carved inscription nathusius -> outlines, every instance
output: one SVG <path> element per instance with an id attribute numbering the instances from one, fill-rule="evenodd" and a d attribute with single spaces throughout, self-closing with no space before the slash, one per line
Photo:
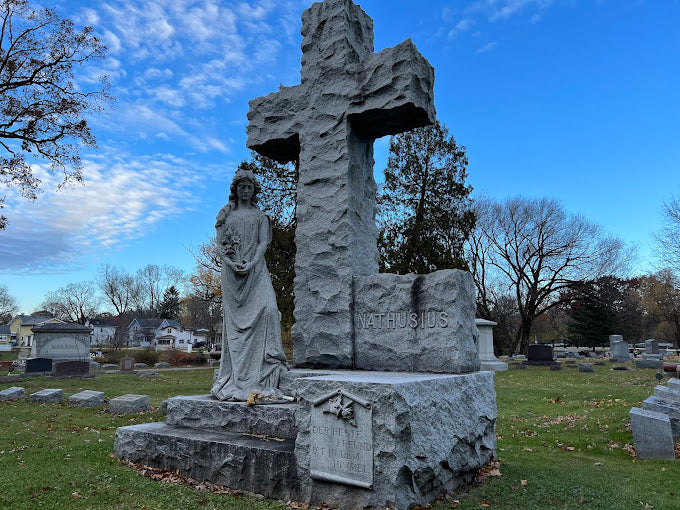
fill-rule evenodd
<path id="1" fill-rule="evenodd" d="M 418 313 L 411 311 L 398 311 L 394 312 L 370 313 L 357 312 L 355 323 L 356 327 L 364 329 L 386 329 L 409 328 L 414 329 L 418 328 L 422 329 L 427 328 L 447 328 L 449 324 L 448 319 L 448 313 L 443 311 L 427 311 Z"/>
<path id="2" fill-rule="evenodd" d="M 314 400 L 311 417 L 311 440 L 310 477 L 316 479 L 371 489 L 373 484 L 373 462 L 372 411 L 370 403 L 341 389 Z"/>

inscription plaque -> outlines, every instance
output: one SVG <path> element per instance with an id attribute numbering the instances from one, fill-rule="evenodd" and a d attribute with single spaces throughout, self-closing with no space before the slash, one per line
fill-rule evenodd
<path id="1" fill-rule="evenodd" d="M 370 402 L 339 389 L 313 401 L 311 417 L 311 443 L 310 474 L 311 478 L 369 489 L 373 489 L 373 453 L 372 410 Z"/>

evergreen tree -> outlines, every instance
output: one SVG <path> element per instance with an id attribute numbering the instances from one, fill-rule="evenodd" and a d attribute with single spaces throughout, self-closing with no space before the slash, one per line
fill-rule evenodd
<path id="1" fill-rule="evenodd" d="M 463 252 L 463 244 L 474 227 L 475 217 L 469 196 L 473 188 L 464 183 L 467 176 L 466 169 L 468 162 L 464 147 L 457 144 L 453 136 L 449 136 L 445 125 L 436 120 L 432 126 L 416 129 L 391 137 L 384 184 L 379 195 L 379 221 L 380 231 L 378 243 L 381 271 L 403 274 L 414 272 L 421 274 L 444 268 L 467 268 Z"/>
<path id="2" fill-rule="evenodd" d="M 173 285 L 165 290 L 162 300 L 159 306 L 159 317 L 162 319 L 166 319 L 179 320 L 180 316 L 180 299 L 179 292 L 176 287 Z"/>

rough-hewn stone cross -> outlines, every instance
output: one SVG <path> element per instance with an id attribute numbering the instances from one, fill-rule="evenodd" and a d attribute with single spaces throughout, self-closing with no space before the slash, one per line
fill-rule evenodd
<path id="1" fill-rule="evenodd" d="M 299 160 L 299 177 L 297 191 L 297 225 L 296 229 L 294 359 L 297 366 L 337 367 L 352 368 L 354 358 L 352 278 L 378 273 L 377 230 L 375 222 L 375 200 L 376 186 L 373 176 L 373 139 L 430 124 L 434 117 L 433 92 L 434 70 L 410 40 L 373 54 L 373 22 L 367 14 L 350 0 L 328 0 L 313 5 L 303 13 L 301 84 L 252 100 L 250 104 L 247 146 L 282 163 Z"/>

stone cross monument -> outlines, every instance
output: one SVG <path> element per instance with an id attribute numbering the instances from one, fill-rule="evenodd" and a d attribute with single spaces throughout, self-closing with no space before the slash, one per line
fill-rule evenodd
<path id="1" fill-rule="evenodd" d="M 378 53 L 373 53 L 373 22 L 368 15 L 350 0 L 327 0 L 313 5 L 303 13 L 301 84 L 252 100 L 250 104 L 247 147 L 282 163 L 299 160 L 297 206 L 294 350 L 294 360 L 297 366 L 354 368 L 353 277 L 378 274 L 377 231 L 375 220 L 376 185 L 373 176 L 373 139 L 430 124 L 434 117 L 433 92 L 434 70 L 410 40 Z"/>

